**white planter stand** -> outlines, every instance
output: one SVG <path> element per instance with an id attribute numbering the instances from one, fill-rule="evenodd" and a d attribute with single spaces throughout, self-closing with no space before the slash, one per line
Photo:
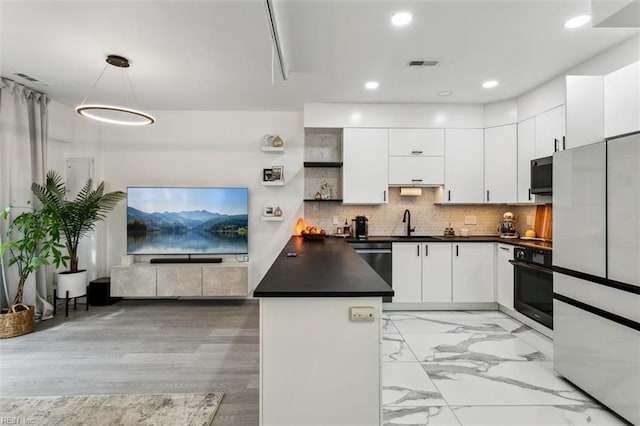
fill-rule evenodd
<path id="1" fill-rule="evenodd" d="M 86 310 L 88 311 L 89 304 L 88 299 L 87 270 L 74 273 L 58 273 L 57 287 L 54 293 L 54 316 L 56 313 L 56 303 L 57 299 L 65 299 L 65 316 L 68 316 L 68 306 L 70 298 L 74 300 L 74 310 L 77 306 L 77 297 L 87 297 Z"/>

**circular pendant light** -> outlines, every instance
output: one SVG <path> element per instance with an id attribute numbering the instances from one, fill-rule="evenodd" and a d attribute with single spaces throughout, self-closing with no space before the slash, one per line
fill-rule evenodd
<path id="1" fill-rule="evenodd" d="M 146 113 L 128 107 L 112 105 L 96 104 L 84 104 L 89 95 L 88 93 L 81 105 L 76 108 L 77 112 L 84 117 L 111 124 L 137 126 L 153 124 L 155 121 L 154 117 Z M 129 88 L 135 100 L 135 93 L 125 69 L 130 66 L 128 59 L 117 55 L 109 55 L 106 59 L 107 64 L 91 88 L 89 92 L 96 87 L 103 75 L 109 65 L 116 67 L 121 68 L 129 85 Z M 127 89 L 125 86 L 125 93 Z"/>

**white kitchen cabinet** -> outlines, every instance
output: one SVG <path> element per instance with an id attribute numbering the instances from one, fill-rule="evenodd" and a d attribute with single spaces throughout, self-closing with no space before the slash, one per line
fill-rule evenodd
<path id="1" fill-rule="evenodd" d="M 394 294 L 393 298 L 393 302 L 420 302 L 422 299 L 422 243 L 392 243 L 392 278 Z"/>
<path id="2" fill-rule="evenodd" d="M 511 310 L 514 310 L 514 267 L 509 261 L 513 259 L 514 247 L 510 245 L 502 244 L 497 244 L 497 255 L 496 259 L 497 265 L 497 277 L 496 281 L 497 285 L 497 300 L 499 304 Z"/>
<path id="3" fill-rule="evenodd" d="M 517 128 L 515 124 L 488 128 L 484 130 L 484 171 L 485 193 L 485 202 L 490 203 L 513 203 L 517 201 Z"/>
<path id="4" fill-rule="evenodd" d="M 554 155 L 553 170 L 553 240 L 554 246 L 553 265 L 605 278 L 606 248 L 606 201 L 605 196 L 606 176 L 605 143 L 601 142 L 559 152 Z M 623 223 L 616 223 L 616 226 L 624 226 L 626 219 L 622 218 Z"/>
<path id="5" fill-rule="evenodd" d="M 454 303 L 461 302 L 495 302 L 495 243 L 453 243 L 452 268 L 452 299 Z"/>
<path id="6" fill-rule="evenodd" d="M 609 140 L 607 144 L 607 237 L 608 278 L 633 285 L 640 286 L 640 225 L 640 171 L 640 133 L 620 138 Z"/>
<path id="7" fill-rule="evenodd" d="M 542 113 L 535 117 L 536 129 L 535 135 L 536 139 L 536 143 L 535 158 L 550 156 L 555 152 L 563 149 L 563 138 L 565 134 L 564 125 L 564 105 L 562 105 Z"/>
<path id="8" fill-rule="evenodd" d="M 640 130 L 640 62 L 636 62 L 604 76 L 604 133 L 606 137 L 610 137 L 633 132 Z"/>
<path id="9" fill-rule="evenodd" d="M 424 243 L 422 246 L 423 257 L 422 258 L 422 302 L 452 302 L 452 243 Z"/>
<path id="10" fill-rule="evenodd" d="M 604 103 L 604 84 L 602 76 L 566 76 L 566 149 L 572 148 L 598 142 L 603 140 L 604 130 L 604 113 L 603 109 Z"/>
<path id="11" fill-rule="evenodd" d="M 393 128 L 389 130 L 389 156 L 444 156 L 444 129 L 401 129 Z"/>
<path id="12" fill-rule="evenodd" d="M 534 195 L 531 194 L 531 160 L 535 158 L 535 117 L 518 123 L 517 136 L 517 203 L 534 203 Z"/>
<path id="13" fill-rule="evenodd" d="M 483 141 L 484 133 L 483 129 L 445 129 L 445 175 L 444 202 L 451 203 L 484 203 L 484 145 Z"/>
<path id="14" fill-rule="evenodd" d="M 388 188 L 388 129 L 345 128 L 343 135 L 343 204 L 386 204 L 388 200 L 387 192 Z"/>
<path id="15" fill-rule="evenodd" d="M 427 185 L 431 186 L 444 184 L 444 156 L 436 157 L 417 156 L 413 157 L 407 156 L 389 156 L 389 185 L 393 185 L 397 186 L 406 185 L 416 186 Z"/>

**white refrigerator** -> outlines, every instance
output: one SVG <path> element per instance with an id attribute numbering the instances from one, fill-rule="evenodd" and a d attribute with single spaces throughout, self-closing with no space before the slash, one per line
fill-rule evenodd
<path id="1" fill-rule="evenodd" d="M 553 160 L 553 201 L 554 211 L 553 226 L 554 302 L 554 367 L 556 371 L 632 423 L 640 425 L 640 132 L 556 153 Z"/>

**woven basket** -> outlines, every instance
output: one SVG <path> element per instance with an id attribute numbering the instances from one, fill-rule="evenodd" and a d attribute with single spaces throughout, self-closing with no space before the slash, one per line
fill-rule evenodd
<path id="1" fill-rule="evenodd" d="M 34 307 L 19 303 L 14 305 L 9 308 L 3 308 L 0 314 L 0 338 L 9 338 L 18 336 L 32 332 L 34 329 Z"/>

